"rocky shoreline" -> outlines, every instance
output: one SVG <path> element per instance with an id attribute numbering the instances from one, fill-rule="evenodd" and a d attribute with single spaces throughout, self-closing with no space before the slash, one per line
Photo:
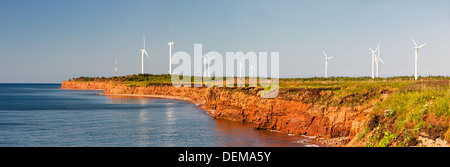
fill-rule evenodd
<path id="1" fill-rule="evenodd" d="M 165 84 L 155 84 L 144 86 L 127 86 L 126 84 L 114 82 L 91 82 L 63 81 L 61 89 L 94 90 L 104 90 L 104 95 L 144 96 L 148 97 L 165 98 L 183 100 L 197 104 L 199 108 L 205 110 L 216 119 L 222 119 L 250 123 L 257 129 L 278 131 L 278 132 L 298 135 L 317 136 L 314 141 L 327 146 L 337 147 L 346 146 L 354 136 L 360 132 L 369 112 L 371 111 L 371 105 L 353 107 L 337 106 L 330 107 L 307 102 L 303 99 L 314 98 L 318 98 L 314 96 L 323 96 L 325 89 L 302 89 L 293 91 L 291 90 L 280 90 L 279 96 L 273 99 L 265 99 L 259 98 L 258 93 L 261 89 L 244 87 L 244 88 L 195 87 L 191 88 L 185 87 L 175 87 Z"/>

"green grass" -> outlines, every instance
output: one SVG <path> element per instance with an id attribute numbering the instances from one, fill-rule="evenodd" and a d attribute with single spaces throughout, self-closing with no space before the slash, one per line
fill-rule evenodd
<path id="1" fill-rule="evenodd" d="M 334 106 L 343 105 L 352 107 L 369 102 L 374 99 L 378 99 L 382 94 L 391 93 L 407 87 L 415 82 L 413 76 L 378 78 L 373 79 L 369 77 L 340 77 L 322 78 L 318 77 L 312 78 L 279 78 L 279 85 L 280 90 L 279 94 L 279 98 L 287 99 L 291 99 L 292 93 L 296 93 L 295 89 L 317 89 L 317 91 L 323 91 L 326 93 L 315 99 L 304 99 L 308 102 L 311 102 L 317 104 L 322 104 L 328 106 Z M 82 82 L 87 81 L 104 81 L 125 83 L 128 86 L 146 86 L 152 84 L 172 84 L 171 79 L 172 75 L 167 75 L 139 74 L 140 75 L 132 75 L 104 78 L 106 77 L 82 77 L 71 79 L 73 81 L 78 81 Z M 183 84 L 200 84 L 193 81 L 199 81 L 203 85 L 210 85 L 216 83 L 214 76 L 210 81 L 208 77 L 203 81 L 201 77 L 185 76 L 177 76 L 180 77 L 190 77 L 190 83 L 180 83 Z M 245 86 L 248 87 L 250 78 L 247 77 L 243 78 L 233 77 L 231 83 L 233 88 L 238 86 L 237 80 L 245 79 Z M 450 77 L 421 77 L 419 78 L 424 81 L 431 80 L 449 80 Z M 437 103 L 445 103 L 445 100 L 440 99 Z M 222 78 L 224 85 L 227 84 L 225 78 Z M 432 106 L 435 107 L 441 107 L 444 105 Z M 261 87 L 261 85 L 256 83 L 257 87 Z M 443 112 L 439 114 L 448 114 Z M 394 112 L 398 111 L 394 108 Z"/>
<path id="2" fill-rule="evenodd" d="M 381 117 L 380 123 L 377 127 L 384 127 L 380 129 L 381 133 L 387 132 L 395 134 L 402 134 L 404 139 L 409 135 L 416 136 L 420 132 L 428 133 L 428 130 L 434 127 L 440 127 L 440 130 L 435 131 L 433 135 L 449 139 L 449 133 L 445 134 L 448 129 L 448 125 L 450 113 L 450 91 L 449 80 L 435 80 L 437 81 L 421 82 L 417 82 L 401 89 L 391 95 L 386 99 L 381 102 L 378 102 L 374 107 L 374 115 Z M 377 143 L 386 141 L 380 140 L 375 143 L 369 143 L 369 145 L 378 146 Z M 400 141 L 399 146 L 405 143 Z"/>

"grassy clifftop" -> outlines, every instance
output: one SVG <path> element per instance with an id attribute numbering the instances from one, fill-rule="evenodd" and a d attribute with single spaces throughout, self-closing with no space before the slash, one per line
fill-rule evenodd
<path id="1" fill-rule="evenodd" d="M 384 100 L 376 103 L 367 123 L 366 130 L 358 138 L 368 138 L 367 146 L 405 146 L 418 144 L 420 138 L 426 138 L 434 142 L 445 139 L 450 142 L 450 131 L 449 127 L 450 123 L 450 93 L 449 80 L 437 80 L 433 81 L 418 81 L 400 89 Z"/>

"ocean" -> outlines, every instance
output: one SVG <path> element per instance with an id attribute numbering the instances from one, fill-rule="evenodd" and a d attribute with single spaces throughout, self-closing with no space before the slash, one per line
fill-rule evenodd
<path id="1" fill-rule="evenodd" d="M 249 124 L 224 120 L 215 120 L 203 110 L 197 108 L 195 104 L 178 100 L 142 97 L 112 96 L 97 95 L 103 91 L 68 90 L 60 89 L 61 84 L 11 84 L 1 83 L 0 88 L 0 147 L 300 147 L 317 146 L 310 143 L 309 137 L 279 133 L 265 130 L 256 130 Z"/>

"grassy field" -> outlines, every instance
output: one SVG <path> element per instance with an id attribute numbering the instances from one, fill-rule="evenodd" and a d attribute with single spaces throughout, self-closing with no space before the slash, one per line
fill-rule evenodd
<path id="1" fill-rule="evenodd" d="M 319 92 L 320 94 L 305 96 L 315 98 L 304 98 L 303 101 L 326 106 L 344 106 L 353 107 L 370 103 L 375 103 L 373 110 L 366 123 L 364 133 L 360 134 L 357 138 L 369 138 L 367 146 L 374 147 L 397 146 L 411 146 L 417 144 L 417 140 L 418 135 L 426 135 L 433 140 L 438 138 L 450 141 L 450 77 L 420 77 L 416 82 L 412 76 L 406 76 L 403 77 L 377 78 L 373 79 L 369 77 L 342 77 L 320 78 L 280 78 L 279 81 L 280 92 L 277 98 L 283 98 L 289 100 L 295 98 L 296 92 L 303 90 L 309 90 L 303 92 Z M 143 86 L 151 84 L 171 84 L 171 75 L 164 75 L 139 74 L 126 76 L 104 78 L 92 77 L 83 77 L 71 79 L 73 81 L 108 81 L 125 83 L 130 86 Z M 234 80 L 245 79 L 248 84 L 249 78 L 236 78 L 235 76 Z M 191 77 L 192 85 L 195 77 Z M 210 84 L 207 82 L 201 82 L 204 84 Z M 387 96 L 382 99 L 381 96 Z"/>
<path id="2" fill-rule="evenodd" d="M 415 140 L 419 134 L 427 136 L 432 139 L 440 138 L 450 141 L 450 131 L 449 127 L 450 119 L 450 91 L 449 80 L 437 80 L 433 81 L 418 81 L 405 87 L 394 93 L 384 100 L 376 104 L 368 122 L 366 132 L 375 132 L 367 136 L 370 140 L 367 146 L 377 146 L 381 147 L 388 146 L 406 146 L 413 145 L 417 142 Z"/>

